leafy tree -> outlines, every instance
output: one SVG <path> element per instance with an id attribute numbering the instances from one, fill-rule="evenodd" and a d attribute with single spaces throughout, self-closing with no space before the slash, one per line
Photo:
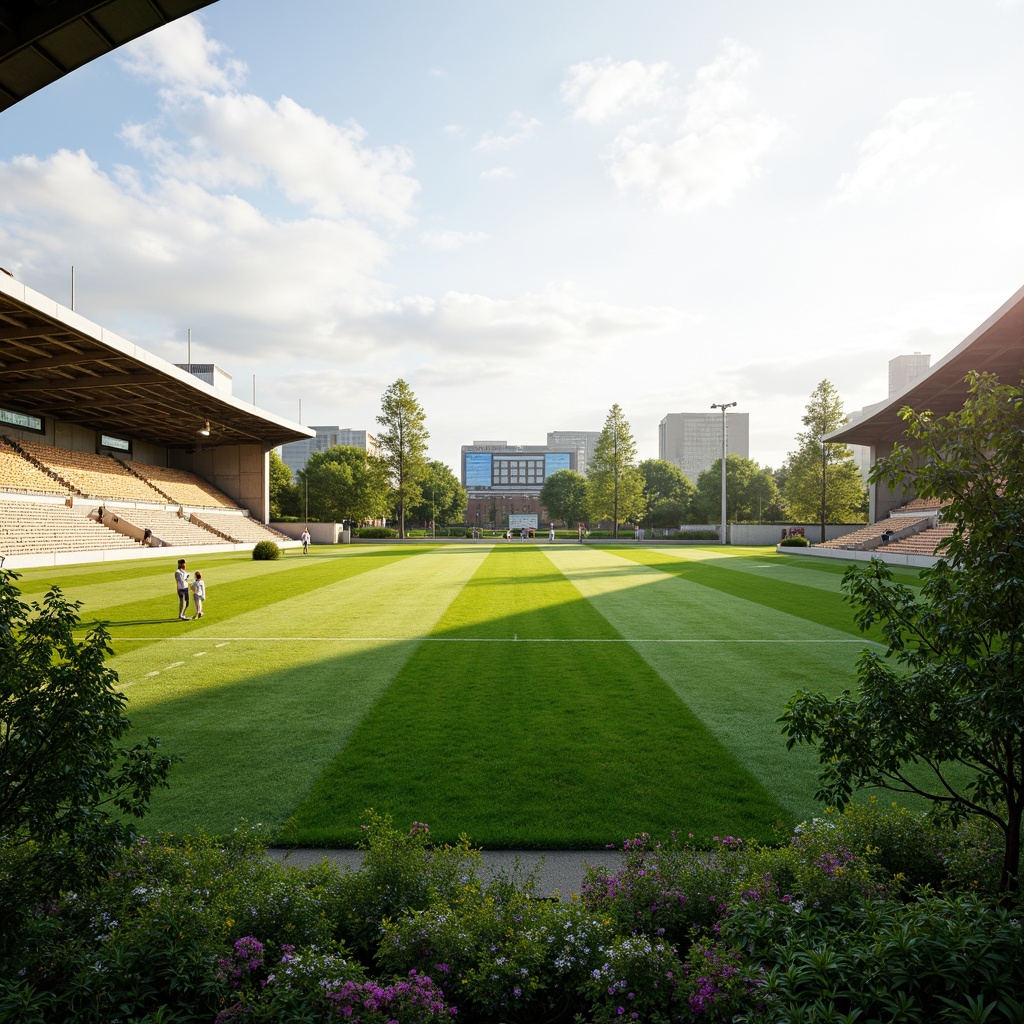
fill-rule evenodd
<path id="1" fill-rule="evenodd" d="M 358 522 L 384 517 L 390 509 L 390 492 L 387 470 L 382 460 L 368 453 L 362 448 L 350 446 L 332 446 L 323 451 L 313 453 L 300 473 L 299 488 L 308 493 L 308 507 L 311 518 L 318 521 L 339 522 L 347 519 Z"/>
<path id="2" fill-rule="evenodd" d="M 272 449 L 269 454 L 269 482 L 270 514 L 272 519 L 279 520 L 287 516 L 298 516 L 302 514 L 301 494 L 293 479 L 292 471 L 285 463 L 276 449 Z"/>
<path id="3" fill-rule="evenodd" d="M 917 496 L 947 502 L 942 517 L 954 527 L 935 567 L 923 570 L 920 590 L 898 583 L 888 566 L 874 559 L 869 567 L 849 569 L 842 582 L 862 631 L 880 624 L 886 653 L 867 650 L 858 659 L 858 695 L 845 692 L 837 699 L 798 691 L 790 700 L 781 719 L 790 746 L 806 742 L 816 747 L 821 766 L 819 798 L 842 807 L 857 787 L 876 786 L 927 797 L 937 811 L 955 819 L 974 814 L 995 824 L 1005 838 L 1000 887 L 1004 891 L 1019 888 L 1024 780 L 1024 430 L 1024 388 L 1001 384 L 991 375 L 970 374 L 968 397 L 962 409 L 943 417 L 903 409 L 907 439 L 876 465 L 871 478 L 911 484 Z"/>
<path id="4" fill-rule="evenodd" d="M 384 429 L 377 439 L 391 480 L 394 505 L 397 513 L 399 537 L 405 538 L 405 519 L 407 511 L 421 500 L 423 482 L 427 475 L 426 446 L 429 434 L 425 426 L 425 414 L 409 385 L 403 379 L 399 379 L 387 389 L 382 398 L 382 409 L 377 421 Z"/>
<path id="5" fill-rule="evenodd" d="M 841 399 L 833 384 L 823 379 L 811 395 L 802 422 L 807 429 L 797 435 L 798 451 L 790 453 L 785 493 L 790 515 L 798 521 L 819 521 L 821 530 L 820 541 L 826 541 L 826 524 L 866 521 L 866 490 L 849 448 L 840 443 L 824 441 L 825 435 L 843 425 L 845 418 Z"/>
<path id="6" fill-rule="evenodd" d="M 564 469 L 551 474 L 545 481 L 540 494 L 540 503 L 547 511 L 552 520 L 562 522 L 568 527 L 574 527 L 576 524 L 589 521 L 588 490 L 586 477 L 574 470 Z"/>
<path id="7" fill-rule="evenodd" d="M 466 490 L 450 467 L 438 460 L 432 460 L 427 463 L 427 476 L 423 485 L 422 501 L 410 509 L 410 515 L 413 520 L 429 523 L 432 519 L 437 525 L 446 526 L 452 523 L 464 522 L 468 501 Z"/>
<path id="8" fill-rule="evenodd" d="M 69 602 L 57 587 L 51 588 L 41 603 L 24 604 L 15 585 L 18 574 L 0 569 L 0 779 L 0 847 L 6 857 L 19 859 L 19 870 L 0 872 L 0 914 L 5 913 L 18 896 L 53 894 L 63 887 L 85 886 L 102 874 L 133 831 L 128 819 L 145 815 L 153 789 L 164 786 L 173 759 L 157 755 L 158 741 L 152 738 L 128 748 L 119 744 L 131 724 L 123 713 L 128 698 L 116 689 L 117 674 L 103 664 L 110 651 L 108 632 L 99 625 L 77 640 L 79 602 Z"/>
<path id="9" fill-rule="evenodd" d="M 664 499 L 653 505 L 649 510 L 649 516 L 653 527 L 660 529 L 669 529 L 678 528 L 684 521 L 686 514 L 686 507 L 678 501 L 670 499 Z"/>
<path id="10" fill-rule="evenodd" d="M 730 454 L 726 461 L 726 511 L 729 522 L 775 521 L 781 514 L 781 497 L 769 469 L 760 467 L 754 460 Z M 699 475 L 695 492 L 690 503 L 690 522 L 717 523 L 721 515 L 721 458 Z"/>
<path id="11" fill-rule="evenodd" d="M 594 455 L 589 463 L 587 475 L 590 511 L 594 519 L 611 519 L 613 527 L 613 537 L 618 537 L 618 523 L 640 518 L 644 515 L 643 478 L 636 464 L 636 444 L 629 425 L 619 405 L 615 403 L 607 415 L 604 427 L 596 443 Z"/>
<path id="12" fill-rule="evenodd" d="M 657 459 L 649 459 L 640 463 L 639 468 L 644 480 L 644 497 L 647 515 L 651 515 L 655 507 L 667 502 L 673 502 L 681 506 L 685 510 L 695 492 L 694 485 L 678 466 L 665 460 Z M 683 521 L 681 516 L 674 524 L 678 526 Z"/>

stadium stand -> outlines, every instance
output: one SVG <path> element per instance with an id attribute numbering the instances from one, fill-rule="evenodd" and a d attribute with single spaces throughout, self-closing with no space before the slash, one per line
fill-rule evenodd
<path id="1" fill-rule="evenodd" d="M 927 529 L 933 520 L 933 516 L 901 516 L 881 520 L 838 538 L 816 545 L 816 547 L 843 550 L 868 550 L 882 545 L 882 535 L 887 531 L 899 532 L 909 528 L 919 532 Z M 891 543 L 885 547 L 892 548 Z"/>
<path id="2" fill-rule="evenodd" d="M 134 474 L 162 493 L 171 502 L 186 507 L 238 509 L 238 505 L 227 496 L 197 475 L 184 470 L 156 466 L 139 462 L 126 460 L 123 464 Z"/>
<path id="3" fill-rule="evenodd" d="M 225 544 L 227 540 L 208 530 L 173 511 L 150 508 L 117 508 L 107 505 L 106 513 L 134 527 L 139 531 L 151 530 L 155 542 L 159 542 L 161 546 L 195 546 Z"/>
<path id="4" fill-rule="evenodd" d="M 167 503 L 167 498 L 113 457 L 78 451 L 22 440 L 17 443 L 25 455 L 40 468 L 53 474 L 71 490 L 91 499 L 113 499 Z"/>
<path id="5" fill-rule="evenodd" d="M 889 544 L 886 549 L 887 553 L 898 554 L 913 554 L 931 556 L 943 554 L 938 550 L 938 545 L 952 534 L 954 526 L 950 523 L 942 523 L 911 536 L 899 540 Z"/>
<path id="6" fill-rule="evenodd" d="M 14 500 L 4 501 L 0 523 L 0 555 L 29 555 L 55 552 L 77 552 L 138 549 L 139 544 L 131 538 L 107 528 L 84 513 L 80 507 L 71 507 L 65 504 Z"/>
<path id="7" fill-rule="evenodd" d="M 0 491 L 36 494 L 57 494 L 67 497 L 69 488 L 22 455 L 15 445 L 5 437 L 0 437 Z"/>
<path id="8" fill-rule="evenodd" d="M 211 512 L 207 510 L 200 510 L 192 515 L 193 522 L 215 531 L 233 543 L 256 543 L 263 540 L 271 540 L 279 542 L 290 538 L 246 515 L 237 513 Z"/>

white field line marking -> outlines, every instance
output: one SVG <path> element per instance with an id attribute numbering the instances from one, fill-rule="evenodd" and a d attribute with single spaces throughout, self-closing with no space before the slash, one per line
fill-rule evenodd
<path id="1" fill-rule="evenodd" d="M 587 644 L 778 644 L 805 645 L 832 644 L 868 644 L 883 646 L 879 642 L 857 637 L 829 639 L 783 638 L 725 638 L 721 639 L 699 638 L 518 638 L 517 633 L 513 638 L 483 637 L 346 637 L 335 636 L 315 637 L 290 636 L 278 637 L 236 637 L 215 646 L 220 647 L 230 642 L 279 643 L 309 642 L 316 643 L 397 643 L 414 641 L 421 643 L 514 643 Z M 122 639 L 126 641 L 150 642 L 155 641 L 188 641 L 187 637 L 131 637 Z M 185 662 L 177 662 L 167 668 L 177 667 Z"/>
<path id="2" fill-rule="evenodd" d="M 193 657 L 200 657 L 204 656 L 209 652 L 205 651 L 194 652 Z"/>
<path id="3" fill-rule="evenodd" d="M 175 668 L 185 664 L 185 661 L 179 661 L 169 665 L 165 667 L 164 671 L 168 671 Z"/>

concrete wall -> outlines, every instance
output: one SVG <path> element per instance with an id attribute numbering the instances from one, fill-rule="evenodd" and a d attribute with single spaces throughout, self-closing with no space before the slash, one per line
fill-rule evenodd
<path id="1" fill-rule="evenodd" d="M 248 509 L 259 522 L 266 523 L 269 518 L 269 451 L 258 444 L 241 444 L 203 449 L 193 454 L 177 451 L 170 451 L 170 465 L 196 473 L 210 482 L 243 507 Z"/>
<path id="2" fill-rule="evenodd" d="M 312 545 L 337 544 L 341 538 L 341 523 L 309 523 L 308 527 Z M 306 523 L 289 523 L 271 522 L 270 526 L 279 532 L 295 540 L 299 540 Z"/>

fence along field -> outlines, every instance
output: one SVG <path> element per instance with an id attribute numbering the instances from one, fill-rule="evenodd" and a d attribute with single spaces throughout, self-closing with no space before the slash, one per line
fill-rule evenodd
<path id="1" fill-rule="evenodd" d="M 242 819 L 263 823 L 293 844 L 352 845 L 365 809 L 391 813 L 400 824 L 426 820 L 437 838 L 456 840 L 461 832 L 489 848 L 597 848 L 638 833 L 726 834 L 771 840 L 776 827 L 816 814 L 814 757 L 806 748 L 787 753 L 776 719 L 787 697 L 800 686 L 835 693 L 852 684 L 855 658 L 868 641 L 858 634 L 838 586 L 843 567 L 746 549 L 517 544 L 324 548 L 266 563 L 238 555 L 189 559 L 208 582 L 207 614 L 201 622 L 177 622 L 173 562 L 61 569 L 59 582 L 68 595 L 83 602 L 83 622 L 106 621 L 136 734 L 160 736 L 165 750 L 183 755 L 168 790 L 157 793 L 144 830 L 227 832 Z M 21 580 L 26 596 L 39 596 L 52 577 L 32 570 Z"/>

